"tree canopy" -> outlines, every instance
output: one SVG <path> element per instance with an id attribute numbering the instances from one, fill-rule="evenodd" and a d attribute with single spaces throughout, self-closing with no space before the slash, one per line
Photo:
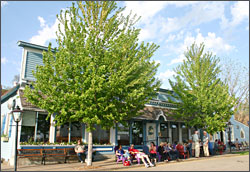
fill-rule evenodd
<path id="1" fill-rule="evenodd" d="M 178 105 L 176 109 L 172 110 L 175 112 L 173 117 L 180 120 L 181 119 L 189 125 L 199 128 L 205 129 L 208 133 L 212 134 L 215 132 L 223 130 L 233 113 L 233 108 L 235 101 L 234 96 L 229 94 L 228 84 L 227 86 L 219 77 L 221 70 L 219 63 L 219 59 L 210 52 L 204 53 L 204 49 L 205 45 L 203 43 L 199 46 L 194 43 L 185 53 L 186 60 L 182 64 L 175 68 L 176 76 L 174 76 L 175 81 L 169 80 L 171 86 L 174 92 L 173 96 L 181 101 L 177 103 L 170 100 L 169 101 Z"/>
<path id="2" fill-rule="evenodd" d="M 149 43 L 139 42 L 138 37 L 141 30 L 133 26 L 139 19 L 135 16 L 123 16 L 123 8 L 117 7 L 116 1 L 86 1 L 84 2 L 78 1 L 76 8 L 73 2 L 72 7 L 60 13 L 57 17 L 59 21 L 57 36 L 57 41 L 58 47 L 54 49 L 49 44 L 48 51 L 43 53 L 43 62 L 44 66 L 37 66 L 36 71 L 32 72 L 37 81 L 32 83 L 33 89 L 27 86 L 24 91 L 28 101 L 37 106 L 48 111 L 49 115 L 56 113 L 55 119 L 58 126 L 68 122 L 78 121 L 86 124 L 86 128 L 90 132 L 95 129 L 94 124 L 100 125 L 104 128 L 110 128 L 116 123 L 126 124 L 126 120 L 139 114 L 138 111 L 144 108 L 144 104 L 150 100 L 155 94 L 155 90 L 159 88 L 160 82 L 155 77 L 158 66 L 151 58 L 158 47 L 155 43 Z M 92 146 L 92 137 L 90 137 L 89 146 Z"/>

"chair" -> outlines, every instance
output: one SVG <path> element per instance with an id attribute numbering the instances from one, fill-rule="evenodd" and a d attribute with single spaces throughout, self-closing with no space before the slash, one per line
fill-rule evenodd
<path id="1" fill-rule="evenodd" d="M 117 162 L 118 165 L 118 161 L 119 163 L 121 160 L 124 165 L 124 161 L 128 159 L 126 158 L 122 155 L 116 155 L 117 159 L 116 163 Z"/>

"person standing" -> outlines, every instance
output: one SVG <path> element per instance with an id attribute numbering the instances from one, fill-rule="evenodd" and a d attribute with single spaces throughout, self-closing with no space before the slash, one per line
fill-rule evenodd
<path id="1" fill-rule="evenodd" d="M 85 146 L 83 145 L 81 145 L 81 140 L 78 140 L 78 144 L 76 145 L 74 149 L 77 154 L 78 157 L 82 164 L 84 162 L 86 157 L 85 152 Z"/>
<path id="2" fill-rule="evenodd" d="M 206 131 L 203 131 L 203 146 L 204 156 L 207 157 L 209 156 L 208 145 L 208 140 L 209 142 L 208 137 L 208 135 Z"/>
<path id="3" fill-rule="evenodd" d="M 200 150 L 200 146 L 199 142 L 198 131 L 196 130 L 193 135 L 192 139 L 194 144 L 195 152 L 195 157 L 198 158 L 199 158 Z"/>

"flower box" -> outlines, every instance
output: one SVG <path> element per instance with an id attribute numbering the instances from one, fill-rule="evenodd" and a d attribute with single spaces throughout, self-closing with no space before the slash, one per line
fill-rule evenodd
<path id="1" fill-rule="evenodd" d="M 9 141 L 9 137 L 5 136 L 0 138 L 2 139 L 1 140 L 4 142 L 8 142 Z"/>

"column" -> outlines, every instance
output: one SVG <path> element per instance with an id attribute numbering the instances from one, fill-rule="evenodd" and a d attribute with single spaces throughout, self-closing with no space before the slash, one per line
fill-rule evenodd
<path id="1" fill-rule="evenodd" d="M 172 143 L 172 130 L 171 126 L 170 121 L 168 121 L 169 135 L 169 142 Z"/>
<path id="2" fill-rule="evenodd" d="M 147 141 L 146 136 L 146 121 L 143 121 L 143 145 L 146 145 Z"/>
<path id="3" fill-rule="evenodd" d="M 50 118 L 50 124 L 49 137 L 49 141 L 50 143 L 54 143 L 56 140 L 56 130 L 55 123 L 54 118 L 55 120 L 55 114 L 52 114 Z"/>
<path id="4" fill-rule="evenodd" d="M 132 143 L 132 121 L 129 121 L 129 142 L 131 146 Z"/>
<path id="5" fill-rule="evenodd" d="M 72 142 L 71 141 L 71 122 L 69 122 L 68 135 L 68 143 Z"/>
<path id="6" fill-rule="evenodd" d="M 191 135 L 191 130 L 192 129 L 188 128 L 188 136 L 189 140 L 190 140 L 192 133 Z"/>
<path id="7" fill-rule="evenodd" d="M 86 143 L 85 134 L 85 124 L 82 124 L 82 142 Z"/>
<path id="8" fill-rule="evenodd" d="M 38 120 L 38 115 L 39 115 L 37 111 L 36 113 L 35 124 L 35 128 L 34 141 L 35 143 L 37 140 L 37 134 Z"/>
<path id="9" fill-rule="evenodd" d="M 158 129 L 159 123 L 160 122 L 156 121 L 156 144 L 157 146 L 159 141 L 158 140 Z"/>
<path id="10" fill-rule="evenodd" d="M 179 134 L 179 142 L 182 142 L 182 129 L 181 124 L 182 123 L 178 122 Z"/>

